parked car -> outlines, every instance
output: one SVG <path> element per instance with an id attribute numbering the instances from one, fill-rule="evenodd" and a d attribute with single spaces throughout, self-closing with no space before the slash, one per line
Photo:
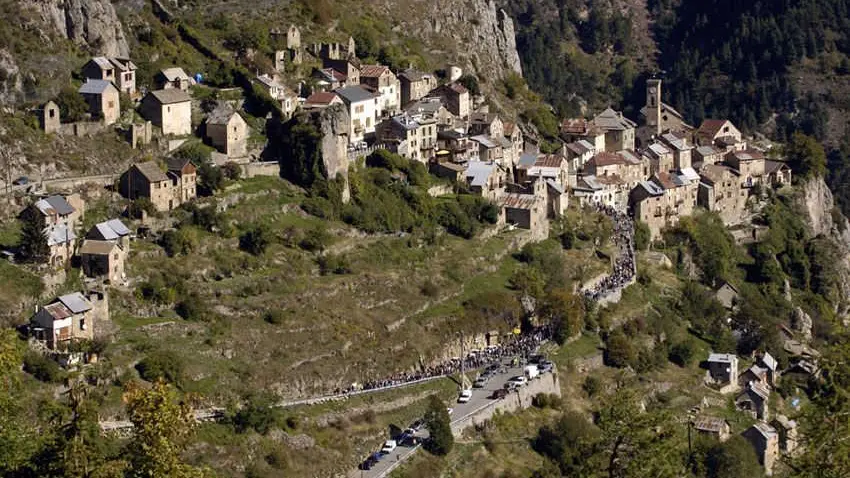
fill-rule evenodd
<path id="1" fill-rule="evenodd" d="M 508 391 L 504 389 L 499 389 L 494 391 L 492 395 L 489 397 L 492 399 L 501 399 L 507 396 Z"/>
<path id="2" fill-rule="evenodd" d="M 469 402 L 472 396 L 472 390 L 468 389 L 464 389 L 466 390 L 462 390 L 457 400 L 459 404 L 460 403 L 465 403 Z"/>
<path id="3" fill-rule="evenodd" d="M 524 369 L 525 378 L 526 376 L 529 380 L 535 378 L 540 375 L 540 371 L 537 365 L 527 365 Z"/>
<path id="4" fill-rule="evenodd" d="M 384 444 L 380 451 L 383 454 L 388 454 L 394 451 L 397 447 L 397 442 L 394 440 L 387 440 Z"/>
<path id="5" fill-rule="evenodd" d="M 371 455 L 358 466 L 362 470 L 370 470 L 373 466 L 379 462 L 381 457 L 380 453 L 374 453 Z"/>
<path id="6" fill-rule="evenodd" d="M 514 383 L 518 386 L 523 386 L 527 384 L 528 383 L 528 379 L 524 376 L 514 376 L 516 377 L 512 377 L 509 381 L 510 383 Z"/>
<path id="7" fill-rule="evenodd" d="M 489 376 L 480 376 L 474 381 L 473 386 L 475 388 L 483 388 L 484 386 L 487 382 L 489 378 Z"/>
<path id="8" fill-rule="evenodd" d="M 528 363 L 533 364 L 537 364 L 543 361 L 545 358 L 543 355 L 539 354 L 535 354 L 530 357 Z"/>
<path id="9" fill-rule="evenodd" d="M 414 430 L 415 431 L 419 431 L 424 425 L 424 419 L 418 419 L 411 424 L 410 428 Z"/>
<path id="10" fill-rule="evenodd" d="M 26 176 L 20 176 L 11 183 L 14 185 L 25 185 L 29 183 L 29 178 Z"/>
<path id="11" fill-rule="evenodd" d="M 544 361 L 539 365 L 539 369 L 541 373 L 545 373 L 550 372 L 554 369 L 554 363 L 550 361 Z"/>

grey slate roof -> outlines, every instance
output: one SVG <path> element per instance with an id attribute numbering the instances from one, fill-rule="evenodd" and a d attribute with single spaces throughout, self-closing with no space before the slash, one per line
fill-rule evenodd
<path id="1" fill-rule="evenodd" d="M 653 182 L 649 181 L 641 181 L 638 185 L 648 192 L 651 196 L 658 196 L 663 195 L 663 189 L 658 185 Z"/>
<path id="2" fill-rule="evenodd" d="M 81 94 L 101 94 L 109 88 L 114 88 L 111 82 L 106 80 L 88 79 L 88 81 L 81 86 L 78 91 Z"/>
<path id="3" fill-rule="evenodd" d="M 76 236 L 73 230 L 72 230 L 63 224 L 48 227 L 45 232 L 47 239 L 48 246 L 70 243 L 76 240 Z"/>
<path id="4" fill-rule="evenodd" d="M 341 88 L 335 91 L 342 99 L 348 103 L 354 103 L 366 101 L 375 98 L 376 95 L 359 86 L 351 86 L 347 87 Z"/>
<path id="5" fill-rule="evenodd" d="M 147 161 L 149 162 L 135 164 L 135 166 L 140 173 L 150 182 L 158 182 L 167 181 L 168 179 L 165 173 L 161 170 L 157 164 L 152 161 Z"/>
<path id="6" fill-rule="evenodd" d="M 76 292 L 64 295 L 59 297 L 58 300 L 74 314 L 81 313 L 92 309 L 93 307 L 91 303 L 79 292 Z"/>
<path id="7" fill-rule="evenodd" d="M 96 235 L 104 240 L 115 240 L 119 238 L 130 234 L 130 230 L 118 219 L 113 219 L 96 224 L 93 229 L 89 234 L 91 236 L 95 236 L 94 232 L 97 231 Z"/>
<path id="8" fill-rule="evenodd" d="M 206 120 L 207 124 L 218 125 L 226 125 L 230 120 L 233 116 L 237 114 L 234 110 L 227 106 L 219 106 L 208 115 Z"/>
<path id="9" fill-rule="evenodd" d="M 711 353 L 708 358 L 708 362 L 721 363 L 731 363 L 738 360 L 736 355 L 732 354 Z"/>
<path id="10" fill-rule="evenodd" d="M 74 212 L 75 208 L 66 201 L 64 197 L 58 195 L 54 195 L 40 200 L 35 203 L 35 205 L 43 214 L 48 215 L 52 212 L 56 213 L 57 215 L 64 216 Z"/>
<path id="11" fill-rule="evenodd" d="M 162 105 L 186 102 L 192 101 L 189 94 L 179 89 L 173 88 L 169 89 L 151 91 L 148 95 L 153 98 Z"/>
<path id="12" fill-rule="evenodd" d="M 174 81 L 178 79 L 183 79 L 188 80 L 190 78 L 181 67 L 173 67 L 161 70 L 159 74 L 163 77 L 170 82 Z"/>
<path id="13" fill-rule="evenodd" d="M 487 180 L 496 168 L 495 164 L 491 162 L 473 161 L 469 161 L 465 174 L 471 186 L 486 186 Z"/>

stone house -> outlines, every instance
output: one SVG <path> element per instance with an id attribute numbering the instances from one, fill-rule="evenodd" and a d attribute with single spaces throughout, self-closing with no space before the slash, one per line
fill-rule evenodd
<path id="1" fill-rule="evenodd" d="M 109 81 L 87 79 L 85 83 L 79 88 L 78 92 L 82 95 L 89 107 L 89 112 L 93 118 L 101 120 L 107 125 L 115 124 L 120 117 L 120 95 L 118 89 Z"/>
<path id="2" fill-rule="evenodd" d="M 629 151 L 624 150 L 620 152 L 614 153 L 602 151 L 598 153 L 585 164 L 583 170 L 583 174 L 593 175 L 600 179 L 607 177 L 617 177 L 621 179 L 629 189 L 635 188 L 640 181 L 649 176 L 649 161 L 643 161 Z"/>
<path id="3" fill-rule="evenodd" d="M 662 79 L 648 79 L 646 85 L 646 100 L 645 105 L 640 111 L 640 116 L 642 120 L 642 126 L 638 129 L 637 136 L 638 147 L 644 145 L 665 132 L 690 132 L 694 127 L 685 122 L 683 115 L 674 108 L 662 101 Z"/>
<path id="4" fill-rule="evenodd" d="M 711 353 L 706 363 L 708 370 L 708 374 L 711 380 L 720 385 L 733 384 L 738 376 L 738 367 L 739 361 L 737 356 L 733 354 L 729 354 Z"/>
<path id="5" fill-rule="evenodd" d="M 461 131 L 449 129 L 437 132 L 437 145 L 438 151 L 445 151 L 450 160 L 458 163 L 478 158 L 478 143 L 472 141 L 468 135 Z"/>
<path id="6" fill-rule="evenodd" d="M 412 115 L 422 115 L 436 120 L 439 131 L 454 129 L 456 127 L 455 118 L 445 107 L 439 98 L 423 98 L 407 105 L 404 109 L 405 112 Z"/>
<path id="7" fill-rule="evenodd" d="M 533 184 L 530 194 L 524 193 L 506 193 L 499 196 L 497 202 L 501 209 L 501 222 L 532 231 L 533 235 L 540 238 L 545 238 L 548 234 L 548 223 L 546 219 L 546 186 L 544 181 L 538 181 Z"/>
<path id="8" fill-rule="evenodd" d="M 738 172 L 730 167 L 720 164 L 704 164 L 700 171 L 701 181 L 699 185 L 698 200 L 698 205 L 710 211 L 718 212 L 725 225 L 733 225 L 741 222 L 746 209 L 747 193 L 742 187 Z"/>
<path id="9" fill-rule="evenodd" d="M 642 181 L 630 192 L 629 201 L 635 218 L 647 224 L 653 241 L 661 237 L 661 232 L 665 227 L 678 225 L 680 217 L 692 214 L 696 204 L 698 185 L 698 181 L 690 180 L 684 176 L 665 173 L 657 173 L 648 181 Z"/>
<path id="10" fill-rule="evenodd" d="M 271 98 L 280 103 L 280 108 L 284 118 L 290 118 L 298 105 L 298 95 L 279 81 L 276 77 L 272 77 L 265 74 L 256 77 L 256 82 Z"/>
<path id="11" fill-rule="evenodd" d="M 279 50 L 275 52 L 275 68 L 279 71 L 283 71 L 287 62 L 298 64 L 302 63 L 303 59 L 303 53 L 301 47 L 301 38 L 300 31 L 295 25 L 291 25 L 286 31 L 285 37 L 286 50 Z M 280 30 L 272 30 L 271 34 L 276 37 L 280 34 Z"/>
<path id="12" fill-rule="evenodd" d="M 770 423 L 778 433 L 779 439 L 779 449 L 783 454 L 793 455 L 797 449 L 799 439 L 797 425 L 796 421 L 788 419 L 789 418 L 784 415 L 779 414 Z"/>
<path id="13" fill-rule="evenodd" d="M 560 137 L 567 143 L 572 143 L 583 140 L 591 144 L 596 152 L 606 151 L 606 135 L 604 130 L 594 124 L 594 123 L 583 118 L 572 118 L 563 120 L 560 127 Z"/>
<path id="14" fill-rule="evenodd" d="M 340 88 L 346 85 L 347 77 L 342 73 L 331 68 L 326 68 L 322 69 L 314 69 L 311 74 L 311 79 L 314 80 L 317 92 L 329 92 Z"/>
<path id="15" fill-rule="evenodd" d="M 742 143 L 742 133 L 736 128 L 732 122 L 728 120 L 706 119 L 703 122 L 694 134 L 696 142 L 702 146 L 712 146 L 722 139 L 724 144 L 735 144 Z"/>
<path id="16" fill-rule="evenodd" d="M 721 163 L 724 160 L 725 152 L 710 145 L 703 146 L 699 146 L 694 149 L 692 153 L 692 160 L 694 167 L 701 167 L 705 165 Z"/>
<path id="17" fill-rule="evenodd" d="M 333 92 L 330 91 L 326 92 L 316 92 L 309 96 L 304 102 L 303 107 L 306 110 L 311 110 L 322 109 L 335 104 L 343 104 L 342 99 Z"/>
<path id="18" fill-rule="evenodd" d="M 649 159 L 651 167 L 650 169 L 652 174 L 661 173 L 668 173 L 674 170 L 674 155 L 672 151 L 659 142 L 653 142 L 643 151 L 643 155 Z"/>
<path id="19" fill-rule="evenodd" d="M 377 95 L 368 91 L 359 85 L 357 86 L 350 86 L 338 89 L 336 93 L 342 100 L 348 110 L 351 121 L 349 137 L 349 142 L 362 141 L 366 135 L 372 135 L 375 131 L 376 119 L 380 114 Z"/>
<path id="20" fill-rule="evenodd" d="M 689 143 L 686 135 L 679 133 L 669 132 L 661 135 L 659 138 L 662 144 L 669 150 L 673 152 L 673 169 L 680 171 L 686 168 L 691 168 L 693 164 L 692 154 L 694 147 Z"/>
<path id="21" fill-rule="evenodd" d="M 610 196 L 608 191 L 606 190 L 606 186 L 599 182 L 594 175 L 586 175 L 582 174 L 576 176 L 575 184 L 572 185 L 572 194 L 581 207 L 600 205 L 604 205 L 613 207 L 614 202 L 614 198 Z"/>
<path id="22" fill-rule="evenodd" d="M 723 281 L 725 282 L 715 291 L 715 297 L 727 310 L 732 311 L 737 305 L 739 291 L 731 283 Z M 736 371 L 737 373 L 737 366 Z"/>
<path id="23" fill-rule="evenodd" d="M 595 146 L 587 140 L 582 139 L 571 143 L 565 143 L 562 154 L 566 156 L 570 164 L 572 172 L 582 172 L 586 163 L 597 154 Z"/>
<path id="24" fill-rule="evenodd" d="M 779 456 L 779 435 L 775 429 L 767 423 L 761 421 L 756 423 L 741 434 L 748 440 L 753 447 L 760 463 L 764 466 L 766 476 L 771 476 L 773 472 L 773 468 Z"/>
<path id="25" fill-rule="evenodd" d="M 359 60 L 352 56 L 347 57 L 349 58 L 342 59 L 322 58 L 322 65 L 325 69 L 330 68 L 343 74 L 345 77 L 344 85 L 350 87 L 360 85 L 361 81 L 361 70 L 362 66 Z"/>
<path id="26" fill-rule="evenodd" d="M 546 179 L 546 207 L 547 217 L 553 218 L 557 218 L 564 215 L 569 205 L 569 195 L 566 185 L 558 183 L 551 179 Z"/>
<path id="27" fill-rule="evenodd" d="M 428 93 L 428 97 L 440 98 L 447 109 L 450 112 L 456 117 L 463 120 L 469 118 L 471 110 L 471 103 L 469 91 L 461 83 L 453 82 L 453 83 L 441 85 Z"/>
<path id="28" fill-rule="evenodd" d="M 735 399 L 736 407 L 740 410 L 749 413 L 754 419 L 767 419 L 769 412 L 768 404 L 770 393 L 768 388 L 760 383 L 756 382 L 751 382 L 746 385 L 744 389 Z"/>
<path id="29" fill-rule="evenodd" d="M 765 160 L 765 176 L 763 183 L 775 187 L 779 187 L 784 185 L 791 184 L 791 169 L 783 162 L 769 160 Z"/>
<path id="30" fill-rule="evenodd" d="M 53 195 L 37 200 L 31 207 L 24 210 L 20 215 L 24 218 L 27 214 L 36 213 L 40 214 L 44 217 L 45 223 L 48 227 L 60 225 L 68 226 L 71 230 L 75 229 L 84 214 L 85 208 L 85 202 L 77 192 L 66 196 Z"/>
<path id="31" fill-rule="evenodd" d="M 38 112 L 40 125 L 43 131 L 47 134 L 56 133 L 60 131 L 61 125 L 60 109 L 56 103 L 48 100 Z"/>
<path id="32" fill-rule="evenodd" d="M 765 161 L 764 154 L 760 151 L 752 149 L 734 150 L 726 154 L 725 159 L 726 164 L 738 171 L 740 175 L 740 181 L 743 188 L 750 188 L 763 182 L 765 175 Z"/>
<path id="33" fill-rule="evenodd" d="M 179 136 L 192 134 L 191 99 L 188 93 L 179 89 L 164 89 L 149 92 L 142 100 L 140 110 L 143 116 L 161 129 L 163 135 L 175 135 Z"/>
<path id="34" fill-rule="evenodd" d="M 196 169 L 189 161 L 173 160 L 169 162 L 168 173 L 164 172 L 155 162 L 151 161 L 132 165 L 122 176 L 120 182 L 121 194 L 131 200 L 142 198 L 148 198 L 156 210 L 162 212 L 171 210 L 183 203 L 196 197 Z"/>
<path id="35" fill-rule="evenodd" d="M 496 162 L 503 165 L 504 151 L 502 142 L 488 135 L 482 134 L 470 137 L 473 146 L 478 152 L 478 157 L 480 161 L 489 162 Z M 477 144 L 477 148 L 475 148 L 474 144 Z"/>
<path id="36" fill-rule="evenodd" d="M 709 417 L 698 417 L 693 422 L 693 426 L 697 433 L 714 438 L 721 442 L 725 441 L 731 434 L 731 428 L 729 424 L 725 419 L 717 417 Z"/>
<path id="37" fill-rule="evenodd" d="M 401 106 L 401 89 L 399 80 L 396 76 L 388 67 L 381 65 L 363 65 L 360 71 L 360 83 L 368 87 L 379 95 L 380 108 L 384 115 L 390 115 L 400 110 Z"/>
<path id="38" fill-rule="evenodd" d="M 436 120 L 421 115 L 412 116 L 405 113 L 385 120 L 378 124 L 375 131 L 377 141 L 382 144 L 386 144 L 391 150 L 408 159 L 419 161 L 424 163 L 433 158 L 437 144 L 437 131 Z"/>
<path id="39" fill-rule="evenodd" d="M 491 201 L 495 201 L 497 197 L 503 193 L 506 183 L 506 172 L 497 164 L 492 162 L 470 161 L 467 165 L 464 173 L 464 177 L 470 189 L 471 193 L 484 197 Z"/>
<path id="40" fill-rule="evenodd" d="M 86 296 L 79 292 L 73 292 L 59 297 L 49 304 L 39 308 L 30 320 L 30 334 L 34 339 L 43 343 L 51 350 L 65 350 L 71 342 L 87 339 L 94 339 L 94 332 L 95 322 L 108 319 L 108 300 L 105 295 L 93 293 Z"/>
<path id="41" fill-rule="evenodd" d="M 110 81 L 117 87 L 119 91 L 133 97 L 136 95 L 136 73 L 137 67 L 132 61 L 126 58 L 109 58 L 100 56 L 93 58 L 83 66 L 81 73 L 84 78 Z"/>
<path id="42" fill-rule="evenodd" d="M 607 108 L 592 120 L 593 125 L 605 134 L 604 145 L 604 150 L 610 152 L 614 152 L 622 150 L 633 150 L 635 147 L 635 129 L 637 124 L 627 118 L 620 112 L 615 111 L 611 108 Z"/>
<path id="43" fill-rule="evenodd" d="M 470 115 L 470 118 L 468 132 L 472 135 L 485 135 L 494 138 L 504 138 L 504 124 L 499 116 L 494 113 L 475 112 Z"/>
<path id="44" fill-rule="evenodd" d="M 778 383 L 780 375 L 778 368 L 778 363 L 774 357 L 766 351 L 758 359 L 750 368 L 740 375 L 739 382 L 742 386 L 752 382 L 756 382 L 767 387 L 775 387 Z"/>
<path id="45" fill-rule="evenodd" d="M 213 111 L 207 118 L 206 123 L 206 135 L 213 147 L 230 158 L 238 158 L 247 156 L 247 141 L 249 133 L 248 125 L 238 113 L 226 106 L 220 106 Z"/>
<path id="46" fill-rule="evenodd" d="M 512 144 L 510 158 L 508 158 L 506 153 L 506 164 L 510 167 L 515 167 L 521 154 L 523 153 L 525 148 L 524 143 L 524 136 L 521 129 L 516 123 L 510 122 L 503 122 L 503 131 L 505 139 L 509 141 Z"/>
<path id="47" fill-rule="evenodd" d="M 176 202 L 180 204 L 191 201 L 197 197 L 197 169 L 193 163 L 187 159 L 175 158 L 170 158 L 167 162 L 168 175 L 172 180 L 172 185 Z"/>
<path id="48" fill-rule="evenodd" d="M 401 72 L 398 76 L 401 88 L 401 103 L 403 107 L 412 102 L 424 97 L 437 86 L 437 78 L 433 74 L 422 72 L 411 68 Z"/>
<path id="49" fill-rule="evenodd" d="M 194 80 L 186 74 L 182 68 L 177 67 L 163 69 L 154 76 L 154 81 L 156 88 L 162 90 L 177 89 L 185 92 L 188 91 L 190 86 L 194 84 Z"/>
<path id="50" fill-rule="evenodd" d="M 118 241 L 84 240 L 80 249 L 81 266 L 84 273 L 87 277 L 104 277 L 109 281 L 114 283 L 120 281 L 124 278 L 124 264 L 127 252 Z"/>
<path id="51" fill-rule="evenodd" d="M 516 168 L 515 181 L 518 184 L 527 187 L 532 183 L 539 180 L 550 180 L 564 188 L 568 184 L 569 178 L 569 163 L 565 157 L 559 154 L 525 154 L 521 156 Z"/>

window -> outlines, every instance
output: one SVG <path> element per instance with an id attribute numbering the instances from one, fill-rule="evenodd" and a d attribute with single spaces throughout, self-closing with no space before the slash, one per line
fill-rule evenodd
<path id="1" fill-rule="evenodd" d="M 81 318 L 80 321 L 80 329 L 82 330 L 86 330 L 87 328 L 86 320 L 83 318 Z"/>
<path id="2" fill-rule="evenodd" d="M 50 118 L 54 118 L 55 116 L 55 111 L 54 109 L 50 109 L 49 112 L 49 116 Z"/>
<path id="3" fill-rule="evenodd" d="M 114 108 L 114 101 L 108 101 L 108 108 Z"/>
<path id="4" fill-rule="evenodd" d="M 117 261 L 119 259 L 119 255 L 117 252 L 115 255 L 114 253 L 113 259 Z"/>
<path id="5" fill-rule="evenodd" d="M 170 113 L 171 111 L 171 109 L 169 105 L 167 108 L 167 113 Z"/>

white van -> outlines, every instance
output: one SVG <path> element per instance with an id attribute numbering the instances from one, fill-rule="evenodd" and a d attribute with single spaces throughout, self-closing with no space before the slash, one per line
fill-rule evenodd
<path id="1" fill-rule="evenodd" d="M 524 369 L 524 373 L 526 377 L 530 380 L 535 378 L 540 375 L 540 371 L 537 365 L 527 365 Z"/>
<path id="2" fill-rule="evenodd" d="M 383 454 L 388 454 L 392 452 L 396 449 L 398 443 L 394 440 L 387 440 L 384 445 L 380 451 Z"/>
<path id="3" fill-rule="evenodd" d="M 472 396 L 472 390 L 466 389 L 462 390 L 458 398 L 458 403 L 465 403 L 469 402 Z"/>

